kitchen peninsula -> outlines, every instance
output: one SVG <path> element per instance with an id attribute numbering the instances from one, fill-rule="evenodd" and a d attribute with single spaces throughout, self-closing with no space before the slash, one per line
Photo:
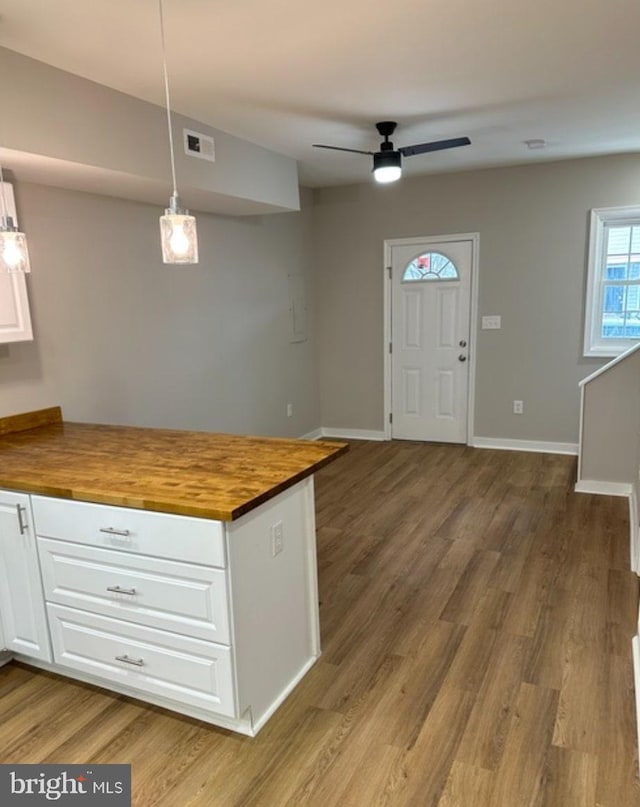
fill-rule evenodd
<path id="1" fill-rule="evenodd" d="M 253 737 L 314 663 L 320 653 L 315 543 L 313 473 L 348 450 L 346 444 L 65 422 L 58 407 L 0 419 L 0 647 L 20 661 L 118 691 Z"/>

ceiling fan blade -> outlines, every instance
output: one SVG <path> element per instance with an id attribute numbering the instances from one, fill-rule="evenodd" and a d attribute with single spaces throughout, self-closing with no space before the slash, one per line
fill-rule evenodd
<path id="1" fill-rule="evenodd" d="M 456 138 L 402 147 L 398 149 L 403 156 L 409 156 L 464 146 L 472 144 L 468 137 L 460 137 Z"/>
<path id="2" fill-rule="evenodd" d="M 328 145 L 317 144 L 313 144 L 312 148 L 313 147 L 326 149 L 353 153 L 369 155 L 373 155 L 375 152 L 348 148 L 330 146 Z"/>

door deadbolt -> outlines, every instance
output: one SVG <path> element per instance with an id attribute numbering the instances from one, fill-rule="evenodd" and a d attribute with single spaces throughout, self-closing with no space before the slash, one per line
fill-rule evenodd
<path id="1" fill-rule="evenodd" d="M 459 345 L 459 346 L 463 348 L 467 346 L 467 344 L 466 340 L 462 339 L 464 340 L 460 340 Z"/>
<path id="2" fill-rule="evenodd" d="M 458 360 L 461 362 L 465 362 L 467 358 L 465 355 L 461 354 L 458 356 Z"/>

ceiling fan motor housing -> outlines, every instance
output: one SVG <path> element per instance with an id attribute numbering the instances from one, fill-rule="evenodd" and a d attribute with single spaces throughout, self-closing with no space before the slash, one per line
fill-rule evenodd
<path id="1" fill-rule="evenodd" d="M 393 121 L 384 121 L 375 124 L 377 130 L 380 135 L 385 138 L 389 138 L 394 132 L 397 126 L 397 122 Z"/>
<path id="2" fill-rule="evenodd" d="M 381 146 L 381 151 L 374 153 L 373 157 L 374 171 L 380 168 L 391 167 L 400 167 L 402 162 L 401 152 L 393 149 L 393 145 L 391 143 L 387 144 L 382 143 Z"/>
<path id="3" fill-rule="evenodd" d="M 386 139 L 380 145 L 380 150 L 373 155 L 374 173 L 377 169 L 393 167 L 400 168 L 402 161 L 401 151 L 395 149 L 393 143 L 388 139 L 396 129 L 397 123 L 393 121 L 384 121 L 376 124 L 376 127 L 380 135 Z"/>

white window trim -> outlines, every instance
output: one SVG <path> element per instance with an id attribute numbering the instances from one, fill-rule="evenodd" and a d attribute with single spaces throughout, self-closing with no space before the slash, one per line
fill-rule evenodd
<path id="1" fill-rule="evenodd" d="M 640 340 L 629 338 L 603 340 L 601 336 L 602 294 L 603 286 L 600 271 L 604 249 L 604 229 L 606 224 L 613 222 L 621 222 L 632 219 L 640 220 L 640 207 L 636 206 L 600 208 L 591 210 L 585 315 L 584 356 L 601 357 L 614 357 L 627 350 Z"/>

